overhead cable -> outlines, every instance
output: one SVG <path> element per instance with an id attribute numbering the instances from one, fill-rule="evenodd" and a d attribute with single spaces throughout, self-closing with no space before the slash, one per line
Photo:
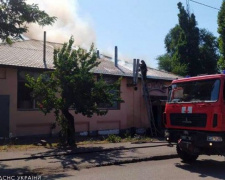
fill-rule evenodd
<path id="1" fill-rule="evenodd" d="M 220 10 L 220 9 L 207 5 L 193 0 L 189 0 L 192 2 L 205 6 L 216 10 Z"/>

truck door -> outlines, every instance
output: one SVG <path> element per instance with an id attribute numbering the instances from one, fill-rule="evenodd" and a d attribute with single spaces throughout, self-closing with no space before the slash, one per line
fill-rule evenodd
<path id="1" fill-rule="evenodd" d="M 223 103 L 221 104 L 222 108 L 221 106 L 222 110 L 222 119 L 223 123 L 222 121 L 223 124 L 225 121 L 225 78 L 224 80 L 223 84 L 224 82 L 223 89 Z M 216 126 L 214 122 L 213 125 L 214 123 L 213 127 L 215 127 Z M 224 129 L 225 131 L 225 127 L 221 127 Z"/>

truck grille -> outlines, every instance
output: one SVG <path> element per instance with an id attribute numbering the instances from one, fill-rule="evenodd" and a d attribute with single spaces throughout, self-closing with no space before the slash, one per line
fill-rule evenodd
<path id="1" fill-rule="evenodd" d="M 177 126 L 192 127 L 206 127 L 207 117 L 207 115 L 205 114 L 190 114 L 172 113 L 174 114 L 170 114 L 171 125 Z"/>

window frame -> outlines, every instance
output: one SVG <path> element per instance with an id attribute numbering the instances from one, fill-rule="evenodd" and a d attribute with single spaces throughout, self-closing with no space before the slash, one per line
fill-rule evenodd
<path id="1" fill-rule="evenodd" d="M 185 84 L 186 82 L 186 84 L 190 82 L 192 83 L 196 82 L 194 83 L 198 82 L 209 81 L 215 80 L 216 82 L 218 79 L 219 84 L 218 87 L 219 87 L 218 89 L 217 100 L 203 100 L 203 102 L 208 103 L 214 103 L 219 101 L 220 97 L 221 85 L 222 85 L 221 80 L 220 78 L 214 78 L 210 79 L 206 79 L 191 81 L 184 82 L 180 82 L 172 84 L 171 94 L 170 94 L 168 103 L 174 103 L 172 99 L 172 92 L 174 88 L 178 88 L 174 86 L 176 86 L 180 84 Z M 185 101 L 183 102 L 174 102 L 177 103 L 197 103 L 194 101 Z"/>
<path id="2" fill-rule="evenodd" d="M 26 82 L 28 82 L 24 79 L 20 79 L 20 73 L 23 72 L 26 74 L 35 74 L 39 76 L 40 74 L 44 72 L 45 71 L 38 70 L 22 69 L 18 69 L 17 72 L 17 110 L 20 111 L 40 111 L 38 107 L 36 105 L 36 100 L 34 99 L 30 96 L 30 98 L 32 102 L 32 107 L 24 108 L 25 107 L 20 107 L 19 103 L 20 103 L 21 100 L 19 98 L 19 83 L 24 83 L 24 87 L 27 88 L 25 85 Z"/>
<path id="3" fill-rule="evenodd" d="M 110 107 L 99 107 L 99 106 L 98 104 L 98 109 L 101 110 L 119 110 L 121 109 L 121 105 L 120 105 L 121 103 L 115 101 L 114 104 L 115 102 L 116 106 L 115 108 L 113 105 Z M 110 83 L 115 83 L 119 78 L 118 76 L 108 75 L 102 75 L 103 81 L 104 79 L 107 83 L 107 79 L 113 78 L 111 80 L 113 81 Z M 100 75 L 97 75 L 97 82 L 100 78 Z M 121 94 L 119 91 L 118 96 L 119 98 Z M 118 89 L 120 91 L 121 85 L 120 86 Z M 102 104 L 104 104 L 103 102 Z"/>

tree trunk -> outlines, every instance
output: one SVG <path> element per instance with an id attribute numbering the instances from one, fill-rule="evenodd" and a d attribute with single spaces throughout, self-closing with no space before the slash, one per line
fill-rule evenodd
<path id="1" fill-rule="evenodd" d="M 70 113 L 68 109 L 66 109 L 62 110 L 62 112 L 63 114 L 67 120 L 68 123 L 67 126 L 68 124 L 67 129 L 67 142 L 69 146 L 76 146 L 75 141 L 75 131 L 74 122 L 74 118 L 72 114 Z"/>

